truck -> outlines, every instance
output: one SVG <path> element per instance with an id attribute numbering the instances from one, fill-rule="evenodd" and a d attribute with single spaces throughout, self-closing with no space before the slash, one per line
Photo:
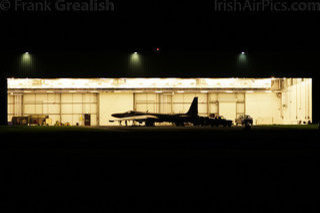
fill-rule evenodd
<path id="1" fill-rule="evenodd" d="M 253 120 L 251 116 L 247 115 L 240 115 L 235 121 L 236 125 L 239 126 L 252 126 L 253 124 Z"/>
<path id="2" fill-rule="evenodd" d="M 231 127 L 233 125 L 233 121 L 227 119 L 222 116 L 220 116 L 213 114 L 211 114 L 207 117 L 200 116 L 196 124 L 194 125 L 206 126 L 210 126 L 214 127 L 214 126 L 218 127 L 220 126 L 227 127 Z"/>
<path id="3" fill-rule="evenodd" d="M 31 115 L 27 116 L 13 116 L 12 119 L 12 125 L 20 125 L 37 126 L 43 126 L 47 125 L 46 121 L 50 118 L 49 117 L 48 115 Z"/>

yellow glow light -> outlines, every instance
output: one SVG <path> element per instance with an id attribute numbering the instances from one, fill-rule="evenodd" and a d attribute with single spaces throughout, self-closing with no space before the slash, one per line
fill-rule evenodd
<path id="1" fill-rule="evenodd" d="M 272 80 L 270 79 L 254 79 L 250 78 L 246 79 L 218 78 L 185 79 L 181 78 L 124 78 L 120 79 L 112 78 L 86 79 L 78 79 L 74 78 L 64 79 L 16 79 L 10 78 L 8 81 L 8 88 L 11 89 L 131 89 L 200 89 L 217 89 L 215 88 L 224 89 L 270 89 Z"/>

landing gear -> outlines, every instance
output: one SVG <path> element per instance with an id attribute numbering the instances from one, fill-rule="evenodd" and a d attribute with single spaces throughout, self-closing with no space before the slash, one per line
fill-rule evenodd
<path id="1" fill-rule="evenodd" d="M 149 127 L 154 127 L 154 121 L 150 120 L 147 120 L 145 123 L 146 126 Z"/>
<path id="2" fill-rule="evenodd" d="M 252 126 L 252 123 L 248 122 L 244 122 L 246 123 L 244 125 L 246 130 L 250 130 Z"/>
<path id="3" fill-rule="evenodd" d="M 183 127 L 184 125 L 184 123 L 182 122 L 176 122 L 175 124 L 176 126 L 180 126 Z"/>

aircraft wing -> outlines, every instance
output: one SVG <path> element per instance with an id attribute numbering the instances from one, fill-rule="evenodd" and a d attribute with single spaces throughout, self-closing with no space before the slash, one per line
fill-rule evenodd
<path id="1" fill-rule="evenodd" d="M 132 121 L 143 122 L 147 120 L 148 119 L 158 119 L 158 117 L 157 116 L 149 115 L 143 115 L 139 116 L 135 116 L 129 117 L 119 118 L 111 120 L 109 120 L 110 122 L 125 121 Z"/>

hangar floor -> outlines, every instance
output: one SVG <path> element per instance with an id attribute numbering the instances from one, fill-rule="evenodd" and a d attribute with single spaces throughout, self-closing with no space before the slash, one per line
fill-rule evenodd
<path id="1" fill-rule="evenodd" d="M 301 210 L 305 212 L 317 211 L 317 197 L 312 193 L 320 190 L 318 168 L 320 157 L 319 132 L 316 126 L 278 126 L 274 127 L 254 127 L 250 132 L 239 128 L 171 128 L 166 127 L 156 128 L 107 127 L 103 128 L 41 127 L 22 128 L 12 127 L 0 127 L 0 136 L 7 139 L 0 142 L 0 157 L 2 192 L 7 194 L 6 204 L 0 207 L 7 207 L 14 212 L 43 212 L 49 208 L 58 212 L 65 211 L 123 211 L 134 210 L 150 212 L 179 211 L 215 210 L 232 211 L 241 209 L 247 212 L 274 212 L 286 210 L 294 212 Z"/>

